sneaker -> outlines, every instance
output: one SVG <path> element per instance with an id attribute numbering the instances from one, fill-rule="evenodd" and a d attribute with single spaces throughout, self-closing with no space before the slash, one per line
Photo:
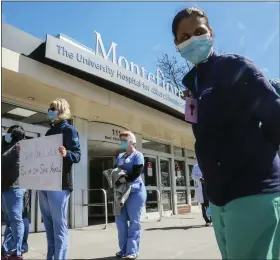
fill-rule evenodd
<path id="1" fill-rule="evenodd" d="M 121 252 L 118 252 L 114 255 L 118 258 L 123 258 L 123 254 L 122 256 Z"/>
<path id="2" fill-rule="evenodd" d="M 136 255 L 128 255 L 124 258 L 126 259 L 131 260 L 137 259 L 139 257 Z"/>
<path id="3" fill-rule="evenodd" d="M 22 254 L 28 253 L 28 249 L 22 249 Z"/>
<path id="4" fill-rule="evenodd" d="M 210 223 L 206 223 L 205 226 L 208 227 L 212 224 Z"/>

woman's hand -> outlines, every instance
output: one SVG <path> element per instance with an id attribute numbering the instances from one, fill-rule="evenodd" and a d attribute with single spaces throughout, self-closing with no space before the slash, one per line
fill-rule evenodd
<path id="1" fill-rule="evenodd" d="M 67 153 L 67 151 L 65 147 L 64 146 L 60 146 L 59 149 L 59 151 L 62 156 L 62 157 L 66 157 Z"/>

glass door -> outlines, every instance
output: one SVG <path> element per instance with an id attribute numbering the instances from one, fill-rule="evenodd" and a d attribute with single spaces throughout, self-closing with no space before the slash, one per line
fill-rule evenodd
<path id="1" fill-rule="evenodd" d="M 94 157 L 89 159 L 89 176 L 88 189 L 90 190 L 88 193 L 88 203 L 91 204 L 100 203 L 104 203 L 104 196 L 100 189 L 103 189 L 107 191 L 107 195 L 108 213 L 109 216 L 113 216 L 113 203 L 114 197 L 113 188 L 111 188 L 106 178 L 103 174 L 103 170 L 113 169 L 115 162 L 115 157 Z M 89 219 L 89 223 L 92 224 L 96 223 L 96 218 L 101 217 L 103 218 L 105 213 L 104 207 L 89 207 L 88 209 Z"/>
<path id="2" fill-rule="evenodd" d="M 166 211 L 172 211 L 172 202 L 171 183 L 171 166 L 170 159 L 164 158 L 160 158 L 159 156 L 158 161 L 159 165 L 159 169 L 160 189 L 162 196 L 162 200 L 163 210 Z"/>
<path id="3" fill-rule="evenodd" d="M 185 161 L 179 160 L 175 160 L 175 170 L 174 168 L 176 183 L 177 202 L 177 206 L 187 205 L 188 203 L 187 185 L 187 181 L 185 167 Z"/>
<path id="4" fill-rule="evenodd" d="M 188 163 L 189 180 L 189 185 L 191 196 L 191 205 L 193 206 L 197 206 L 199 204 L 195 197 L 195 182 L 192 177 L 192 172 L 194 165 Z"/>
<path id="5" fill-rule="evenodd" d="M 157 158 L 156 156 L 144 155 L 145 164 L 144 167 L 144 172 L 142 175 L 143 180 L 146 187 L 147 193 L 146 209 L 146 213 L 159 212 L 157 200 L 158 200 L 158 195 L 156 190 L 158 189 L 158 169 Z"/>

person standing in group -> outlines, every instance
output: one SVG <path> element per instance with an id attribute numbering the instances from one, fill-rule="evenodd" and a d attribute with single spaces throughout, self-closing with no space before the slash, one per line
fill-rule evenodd
<path id="1" fill-rule="evenodd" d="M 51 128 L 47 131 L 46 136 L 61 134 L 63 135 L 63 146 L 58 147 L 60 153 L 63 158 L 62 183 L 62 191 L 39 191 L 39 202 L 44 225 L 45 227 L 48 245 L 47 260 L 55 259 L 56 260 L 66 260 L 69 246 L 69 241 L 67 219 L 67 213 L 70 194 L 73 189 L 71 170 L 73 163 L 79 163 L 81 156 L 81 154 L 78 131 L 66 121 L 71 117 L 69 104 L 65 99 L 59 98 L 51 101 L 48 111 L 48 116 L 51 126 Z"/>
<path id="2" fill-rule="evenodd" d="M 12 125 L 8 130 L 6 134 L 2 140 L 2 161 L 1 172 L 2 206 L 6 219 L 7 233 L 10 227 L 11 234 L 13 238 L 13 243 L 8 243 L 9 237 L 5 234 L 2 246 L 2 259 L 23 259 L 22 254 L 22 244 L 24 233 L 24 225 L 22 216 L 23 208 L 23 199 L 25 190 L 19 188 L 18 182 L 19 172 L 19 153 L 17 143 L 25 138 L 25 131 L 21 126 L 17 125 Z"/>
<path id="3" fill-rule="evenodd" d="M 24 227 L 24 231 L 22 243 L 22 249 L 21 247 L 22 254 L 24 254 L 28 252 L 28 246 L 29 226 L 29 220 L 28 215 L 30 211 L 30 198 L 31 192 L 30 190 L 26 190 L 24 194 L 23 205 L 23 209 L 22 216 Z M 4 233 L 4 236 L 2 248 L 2 252 L 10 252 L 13 247 L 15 242 L 13 236 L 11 227 L 8 221 L 7 221 Z"/>
<path id="4" fill-rule="evenodd" d="M 198 165 L 196 165 L 193 167 L 192 174 L 192 179 L 194 180 L 195 184 L 195 196 L 198 202 L 201 204 L 203 220 L 204 218 L 205 222 L 205 226 L 209 226 L 212 222 L 210 217 L 207 216 L 207 210 L 209 207 L 209 202 L 205 193 L 204 182 L 204 180 L 202 176 L 202 173 Z"/>
<path id="5" fill-rule="evenodd" d="M 234 54 L 217 55 L 213 50 L 213 31 L 209 24 L 208 18 L 204 11 L 197 8 L 188 8 L 179 12 L 173 20 L 172 29 L 175 43 L 182 57 L 195 65 L 183 79 L 184 86 L 191 92 L 191 96 L 186 98 L 186 121 L 192 124 L 194 135 L 196 140 L 195 147 L 196 156 L 205 181 L 206 193 L 210 202 L 211 216 L 218 245 L 223 259 L 280 259 L 280 159 L 278 153 L 280 141 L 280 98 L 260 70 L 247 58 Z M 193 106 L 192 114 L 189 110 Z"/>
<path id="6" fill-rule="evenodd" d="M 116 161 L 116 167 L 118 167 L 125 171 L 128 174 L 119 179 L 120 183 L 124 183 L 128 182 L 131 183 L 131 190 L 129 196 L 121 210 L 121 215 L 116 217 L 116 223 L 118 231 L 119 246 L 120 250 L 116 255 L 117 257 L 129 259 L 136 259 L 139 255 L 139 248 L 141 232 L 141 225 L 140 220 L 142 211 L 145 205 L 146 197 L 147 196 L 145 186 L 142 179 L 141 174 L 143 172 L 144 164 L 144 157 L 142 153 L 136 150 L 136 137 L 132 132 L 126 131 L 120 134 L 121 146 L 126 152 L 119 154 Z M 128 226 L 128 220 L 130 224 Z"/>

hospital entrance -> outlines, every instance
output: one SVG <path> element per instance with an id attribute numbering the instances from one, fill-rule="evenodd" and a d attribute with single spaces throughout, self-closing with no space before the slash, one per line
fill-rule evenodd
<path id="1" fill-rule="evenodd" d="M 112 143 L 99 141 L 88 141 L 88 168 L 89 166 L 88 174 L 88 191 L 84 191 L 84 193 L 87 192 L 88 202 L 88 225 L 105 224 L 105 209 L 106 211 L 105 202 L 107 201 L 108 222 L 114 222 L 113 207 L 113 190 L 110 186 L 106 178 L 103 174 L 103 171 L 110 169 L 114 167 L 117 155 L 121 152 L 119 144 Z M 106 193 L 106 198 L 104 193 L 104 192 Z M 85 197 L 85 193 L 83 196 Z"/>
<path id="2" fill-rule="evenodd" d="M 108 222 L 114 222 L 113 207 L 114 196 L 112 187 L 110 188 L 107 178 L 104 176 L 103 171 L 111 169 L 115 166 L 117 157 L 122 151 L 120 148 L 120 142 L 114 142 L 98 141 L 88 140 L 88 189 L 83 191 L 83 205 L 88 208 L 88 225 L 92 225 L 105 224 L 107 210 Z M 172 172 L 171 158 L 157 155 L 151 151 L 146 150 L 144 153 L 144 169 L 141 176 L 145 185 L 147 192 L 147 197 L 146 206 L 144 211 L 143 218 L 148 219 L 159 219 L 161 215 L 164 216 L 171 216 L 174 207 L 172 195 L 172 180 L 171 176 Z M 186 204 L 186 180 L 183 167 L 180 177 L 183 184 L 178 188 L 178 194 L 182 194 L 181 204 Z M 150 141 L 145 140 L 145 147 L 148 147 L 148 142 Z M 177 169 L 177 173 L 179 174 L 179 169 Z"/>

